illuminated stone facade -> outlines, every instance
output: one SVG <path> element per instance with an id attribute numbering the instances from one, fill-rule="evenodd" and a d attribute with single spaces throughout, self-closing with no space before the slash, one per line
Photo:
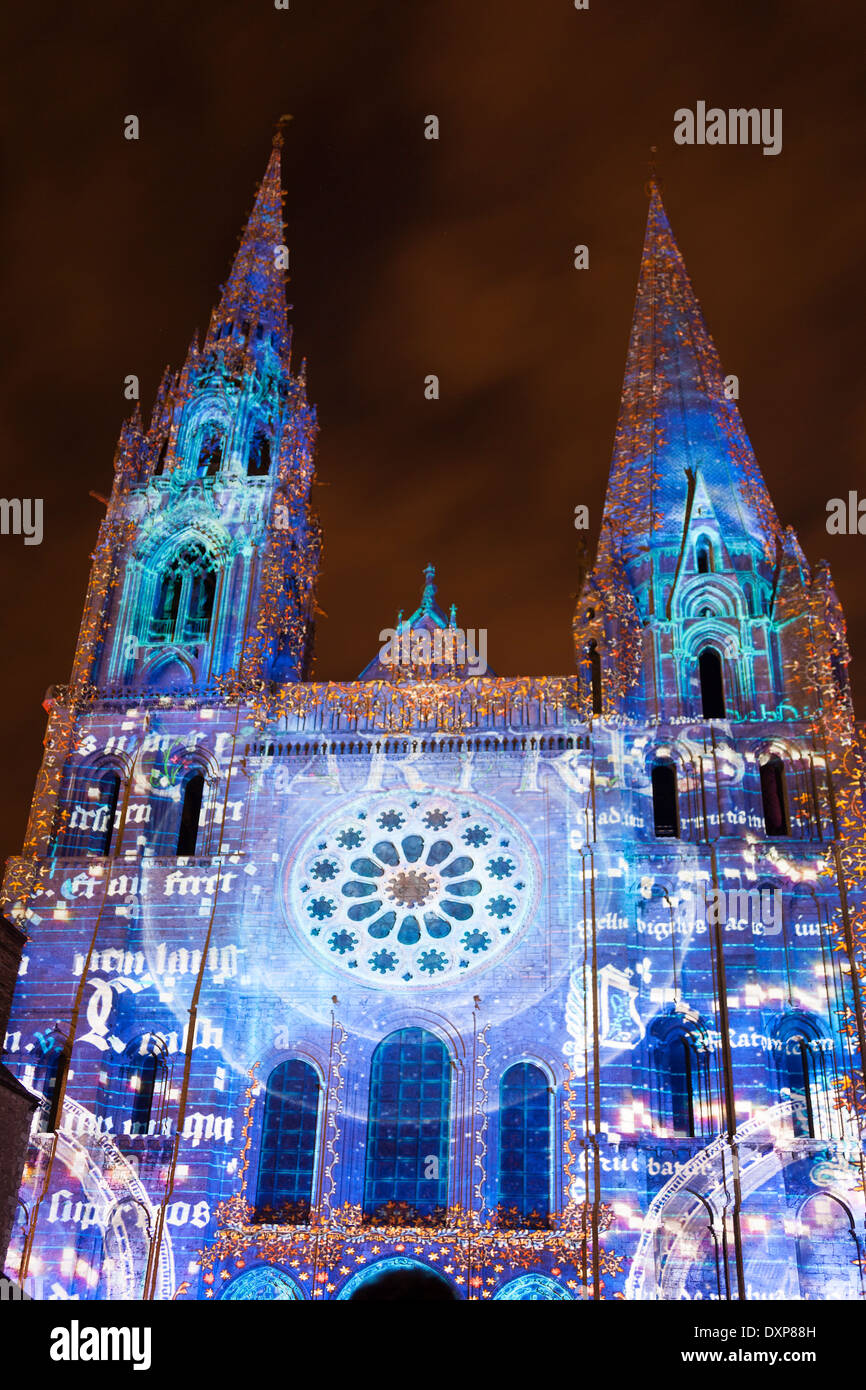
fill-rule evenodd
<path id="1" fill-rule="evenodd" d="M 220 305 L 181 373 L 165 377 L 149 427 L 136 415 L 123 428 L 70 684 L 48 693 L 49 730 L 25 850 L 6 870 L 5 905 L 29 934 L 6 1044 L 7 1064 L 40 1099 L 7 1268 L 46 1297 L 347 1299 L 376 1272 L 434 1270 L 460 1297 L 501 1299 L 861 1297 L 860 978 L 854 952 L 863 894 L 852 860 L 860 754 L 847 683 L 844 621 L 825 566 L 810 570 L 793 534 L 778 523 L 654 186 L 611 477 L 595 565 L 583 584 L 575 618 L 576 674 L 514 680 L 427 665 L 412 633 L 450 631 L 429 567 L 420 608 L 402 627 L 409 667 L 375 658 L 355 683 L 314 683 L 311 668 L 320 531 L 310 506 L 316 418 L 290 356 L 278 147 L 274 150 Z"/>

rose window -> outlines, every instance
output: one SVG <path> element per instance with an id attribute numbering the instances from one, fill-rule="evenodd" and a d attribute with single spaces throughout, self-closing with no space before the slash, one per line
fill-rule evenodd
<path id="1" fill-rule="evenodd" d="M 368 796 L 333 814 L 310 834 L 290 867 L 286 890 L 292 916 L 310 947 L 332 967 L 348 971 L 357 979 L 392 990 L 449 982 L 483 968 L 510 948 L 530 915 L 537 880 L 533 852 L 521 829 L 504 813 L 471 796 L 400 792 Z"/>

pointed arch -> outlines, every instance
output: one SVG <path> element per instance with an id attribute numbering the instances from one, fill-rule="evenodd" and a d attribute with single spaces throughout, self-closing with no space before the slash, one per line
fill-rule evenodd
<path id="1" fill-rule="evenodd" d="M 760 762 L 759 770 L 765 833 L 771 837 L 782 837 L 789 835 L 789 826 L 785 766 L 782 759 L 776 752 Z"/>
<path id="2" fill-rule="evenodd" d="M 547 1275 L 539 1274 L 527 1274 L 518 1277 L 505 1284 L 494 1295 L 494 1301 L 571 1301 L 572 1297 L 563 1286 Z"/>
<path id="3" fill-rule="evenodd" d="M 658 838 L 679 838 L 680 826 L 678 800 L 678 784 L 676 766 L 672 760 L 659 758 L 651 766 L 651 780 L 654 834 Z"/>
<path id="4" fill-rule="evenodd" d="M 592 639 L 588 645 L 589 673 L 591 704 L 591 710 L 594 715 L 599 715 L 603 714 L 602 691 L 602 674 L 601 659 L 596 639 Z"/>
<path id="5" fill-rule="evenodd" d="M 126 1050 L 121 1082 L 122 1092 L 121 1100 L 125 1113 L 123 1118 L 129 1120 L 131 1135 L 148 1135 L 159 1123 L 168 1088 L 168 1062 L 164 1040 L 160 1034 L 148 1033 L 133 1041 Z"/>
<path id="6" fill-rule="evenodd" d="M 430 1301 L 453 1301 L 458 1297 L 452 1285 L 445 1280 L 441 1272 L 418 1260 L 399 1255 L 380 1259 L 358 1271 L 347 1280 L 337 1296 L 338 1300 L 407 1299 Z"/>
<path id="7" fill-rule="evenodd" d="M 697 538 L 695 545 L 695 561 L 696 569 L 699 574 L 706 574 L 713 573 L 715 569 L 713 544 L 709 536 L 702 534 Z"/>
<path id="8" fill-rule="evenodd" d="M 164 474 L 170 439 L 170 431 L 169 431 L 160 446 L 153 472 L 153 476 L 161 476 Z"/>
<path id="9" fill-rule="evenodd" d="M 95 846 L 95 852 L 102 856 L 108 856 L 111 849 L 121 785 L 121 781 L 119 773 L 113 769 L 107 769 L 102 776 L 102 787 L 105 793 L 103 824 L 101 828 L 101 842 Z"/>
<path id="10" fill-rule="evenodd" d="M 365 1214 L 375 1216 L 391 1203 L 420 1216 L 429 1216 L 447 1206 L 450 1114 L 450 1064 L 445 1044 L 431 1033 L 416 1026 L 395 1031 L 380 1042 L 372 1056 L 364 1195 Z"/>
<path id="11" fill-rule="evenodd" d="M 648 1032 L 654 1082 L 654 1110 L 659 1124 L 674 1135 L 695 1139 L 711 1131 L 712 1125 L 712 1111 L 710 1053 L 706 1032 L 699 1021 L 689 1021 L 677 1013 L 655 1020 Z"/>
<path id="12" fill-rule="evenodd" d="M 826 1138 L 832 1136 L 832 1120 L 827 1101 L 827 1082 L 822 1031 L 817 1019 L 800 1010 L 785 1012 L 774 1031 L 781 1047 L 777 1058 L 780 1095 L 791 1102 L 793 1108 L 791 1120 L 795 1138 Z"/>
<path id="13" fill-rule="evenodd" d="M 702 714 L 703 719 L 724 718 L 726 713 L 722 657 L 715 647 L 707 645 L 699 652 L 698 661 Z"/>
<path id="14" fill-rule="evenodd" d="M 801 1296 L 805 1301 L 862 1299 L 864 1292 L 863 1252 L 851 1210 L 840 1198 L 829 1192 L 816 1192 L 804 1201 L 797 1214 L 797 1261 Z"/>
<path id="15" fill-rule="evenodd" d="M 262 477 L 269 475 L 271 464 L 271 440 L 269 435 L 263 427 L 257 427 L 253 434 L 248 453 L 247 477 Z"/>
<path id="16" fill-rule="evenodd" d="M 222 1300 L 256 1300 L 304 1301 L 298 1285 L 284 1270 L 263 1265 L 248 1269 L 231 1280 L 219 1295 Z"/>
<path id="17" fill-rule="evenodd" d="M 225 446 L 225 426 L 219 421 L 209 421 L 202 428 L 198 437 L 196 465 L 196 476 L 200 478 L 211 479 L 217 476 L 222 466 Z"/>
<path id="18" fill-rule="evenodd" d="M 193 683 L 195 676 L 195 668 L 187 653 L 173 646 L 168 649 L 161 649 L 155 658 L 142 667 L 140 679 L 143 686 L 155 690 L 175 691 L 187 688 Z"/>
<path id="19" fill-rule="evenodd" d="M 212 551 L 204 541 L 195 537 L 190 537 L 177 544 L 159 566 L 155 585 L 154 602 L 148 637 L 150 643 L 171 643 L 190 644 L 205 641 L 209 635 L 213 616 L 218 565 Z"/>
<path id="20" fill-rule="evenodd" d="M 39 1127 L 45 1132 L 52 1132 L 58 1129 L 61 1119 L 65 1088 L 71 1060 L 71 1047 L 68 1040 L 56 1039 L 51 1049 L 45 1057 L 37 1071 L 37 1087 L 43 1094 L 45 1103 L 43 1108 Z"/>
<path id="21" fill-rule="evenodd" d="M 205 784 L 204 775 L 200 769 L 194 768 L 186 776 L 182 785 L 181 809 L 176 849 L 177 857 L 191 857 L 196 854 Z"/>
<path id="22" fill-rule="evenodd" d="M 285 1060 L 273 1069 L 267 1081 L 257 1187 L 257 1208 L 260 1219 L 272 1219 L 278 1214 L 280 1220 L 307 1221 L 311 1210 L 321 1090 L 320 1076 L 310 1063 L 296 1058 Z"/>
<path id="23" fill-rule="evenodd" d="M 55 850 L 61 857 L 106 857 L 110 855 L 117 826 L 122 781 L 119 770 L 112 764 L 81 768 L 72 778 L 67 802 L 68 820 L 64 831 L 59 834 Z"/>
<path id="24" fill-rule="evenodd" d="M 744 592 L 737 580 L 729 576 L 712 572 L 705 574 L 693 574 L 683 581 L 677 591 L 672 608 L 672 615 L 678 619 L 694 621 L 701 617 L 704 609 L 709 608 L 715 617 L 743 622 L 747 616 Z M 709 641 L 711 645 L 725 648 L 729 657 L 736 648 L 736 630 L 733 626 L 725 628 L 724 635 L 718 630 L 718 624 L 705 623 L 693 625 L 684 635 L 683 654 L 693 654 Z"/>
<path id="25" fill-rule="evenodd" d="M 546 1221 L 551 1211 L 551 1098 L 547 1075 L 537 1066 L 528 1062 L 517 1062 L 504 1071 L 500 1084 L 498 1203 L 501 1223 L 523 1225 L 530 1221 Z"/>

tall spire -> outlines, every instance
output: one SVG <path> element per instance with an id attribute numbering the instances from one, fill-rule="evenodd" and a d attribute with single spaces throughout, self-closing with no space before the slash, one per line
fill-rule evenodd
<path id="1" fill-rule="evenodd" d="M 422 596 L 421 613 L 432 614 L 437 606 L 435 598 L 436 593 L 435 574 L 435 567 L 429 562 L 424 571 L 425 581 L 425 585 Z"/>
<path id="2" fill-rule="evenodd" d="M 269 338 L 279 352 L 287 351 L 290 342 L 286 298 L 288 252 L 285 244 L 282 209 L 283 199 L 280 150 L 283 142 L 282 133 L 274 135 L 272 151 L 250 215 L 241 237 L 239 247 L 217 308 L 212 316 L 204 348 L 206 354 L 225 338 L 239 339 L 249 346 Z"/>
<path id="3" fill-rule="evenodd" d="M 650 544 L 680 540 L 689 508 L 698 496 L 700 509 L 711 510 L 727 537 L 746 532 L 771 557 L 780 526 L 737 407 L 730 384 L 727 394 L 724 373 L 667 217 L 654 168 L 647 188 L 650 203 L 612 463 L 605 505 L 602 545 L 611 545 L 626 561 Z"/>

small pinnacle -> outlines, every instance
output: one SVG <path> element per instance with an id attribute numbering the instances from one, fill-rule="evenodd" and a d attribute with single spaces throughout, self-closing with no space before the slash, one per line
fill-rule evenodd
<path id="1" fill-rule="evenodd" d="M 284 143 L 284 125 L 293 119 L 292 114 L 283 114 L 278 120 L 272 142 L 273 148 L 278 149 L 283 147 Z"/>
<path id="2" fill-rule="evenodd" d="M 645 186 L 645 191 L 647 196 L 651 196 L 654 188 L 658 190 L 661 186 L 661 182 L 658 176 L 656 158 L 657 150 L 657 146 L 653 145 L 650 148 L 650 158 L 648 162 L 648 172 L 649 176 Z"/>

